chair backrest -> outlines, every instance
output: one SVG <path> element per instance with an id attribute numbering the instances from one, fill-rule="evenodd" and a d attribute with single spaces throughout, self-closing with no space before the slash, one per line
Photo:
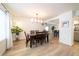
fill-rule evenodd
<path id="1" fill-rule="evenodd" d="M 33 29 L 32 31 L 31 29 L 30 34 L 34 34 L 35 33 Z"/>
<path id="2" fill-rule="evenodd" d="M 26 32 L 24 32 L 26 39 L 27 40 L 29 40 L 29 34 L 26 34 Z"/>

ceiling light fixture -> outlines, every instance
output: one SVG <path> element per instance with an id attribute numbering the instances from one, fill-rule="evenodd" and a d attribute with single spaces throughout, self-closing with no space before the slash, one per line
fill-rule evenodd
<path id="1" fill-rule="evenodd" d="M 43 20 L 40 18 L 38 13 L 36 13 L 34 18 L 31 19 L 32 22 L 39 23 L 43 23 Z"/>

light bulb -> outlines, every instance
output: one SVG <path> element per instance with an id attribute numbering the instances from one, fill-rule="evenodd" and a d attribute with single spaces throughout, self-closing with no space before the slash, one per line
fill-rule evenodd
<path id="1" fill-rule="evenodd" d="M 40 22 L 40 20 L 37 21 Z"/>
<path id="2" fill-rule="evenodd" d="M 40 22 L 43 23 L 42 19 Z"/>
<path id="3" fill-rule="evenodd" d="M 35 20 L 34 18 L 34 22 L 37 22 L 36 18 Z"/>
<path id="4" fill-rule="evenodd" d="M 32 17 L 31 22 L 34 22 L 34 19 Z"/>

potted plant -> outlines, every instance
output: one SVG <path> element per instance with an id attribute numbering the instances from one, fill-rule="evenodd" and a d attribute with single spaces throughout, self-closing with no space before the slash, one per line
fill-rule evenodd
<path id="1" fill-rule="evenodd" d="M 18 37 L 20 33 L 20 32 L 24 31 L 19 27 L 17 26 L 13 26 L 11 29 L 12 34 L 15 34 L 16 36 L 16 40 L 20 39 Z"/>

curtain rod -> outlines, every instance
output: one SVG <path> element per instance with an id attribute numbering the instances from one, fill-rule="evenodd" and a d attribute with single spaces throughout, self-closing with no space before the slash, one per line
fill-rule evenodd
<path id="1" fill-rule="evenodd" d="M 0 4 L 5 8 L 5 12 L 9 12 L 10 13 L 3 3 Z"/>
<path id="2" fill-rule="evenodd" d="M 5 12 L 7 12 L 14 16 L 6 7 L 2 2 L 1 5 L 5 8 Z"/>

